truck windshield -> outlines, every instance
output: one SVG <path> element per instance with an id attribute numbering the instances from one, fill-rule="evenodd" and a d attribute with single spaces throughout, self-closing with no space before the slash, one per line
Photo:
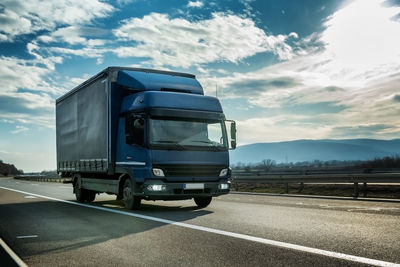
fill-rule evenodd
<path id="1" fill-rule="evenodd" d="M 171 148 L 172 147 L 179 150 L 190 149 L 212 150 L 216 151 L 223 150 L 227 150 L 226 134 L 224 134 L 225 129 L 222 121 L 207 121 L 163 119 L 150 119 L 149 122 L 150 134 L 149 139 L 152 146 Z"/>

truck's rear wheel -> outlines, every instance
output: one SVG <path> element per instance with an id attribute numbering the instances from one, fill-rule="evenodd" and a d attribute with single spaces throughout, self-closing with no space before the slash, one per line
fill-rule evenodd
<path id="1" fill-rule="evenodd" d="M 80 177 L 78 177 L 75 179 L 74 186 L 74 191 L 77 201 L 82 203 L 85 202 L 90 202 L 94 201 L 96 194 L 96 192 L 82 188 L 81 185 Z"/>
<path id="2" fill-rule="evenodd" d="M 194 200 L 196 204 L 199 208 L 204 208 L 208 206 L 211 202 L 212 201 L 212 197 L 195 197 Z"/>
<path id="3" fill-rule="evenodd" d="M 129 178 L 125 180 L 123 190 L 123 200 L 125 208 L 130 209 L 139 209 L 141 202 L 141 198 L 138 197 L 133 195 L 134 191 L 131 180 Z"/>
<path id="4" fill-rule="evenodd" d="M 77 201 L 83 203 L 81 202 L 85 202 L 85 194 L 84 189 L 80 188 L 75 184 L 74 187 L 75 187 L 74 190 Z"/>
<path id="5" fill-rule="evenodd" d="M 83 203 L 81 202 L 85 202 L 85 190 L 81 187 L 81 183 L 80 176 L 76 176 L 75 178 L 74 176 L 73 190 L 75 194 L 77 201 Z"/>

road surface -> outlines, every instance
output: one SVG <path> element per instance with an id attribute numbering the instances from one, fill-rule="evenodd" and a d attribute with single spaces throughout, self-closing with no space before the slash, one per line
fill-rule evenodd
<path id="1" fill-rule="evenodd" d="M 204 209 L 198 209 L 192 200 L 163 202 L 144 202 L 140 211 L 131 211 L 124 209 L 114 196 L 103 194 L 97 196 L 95 203 L 82 205 L 76 202 L 70 184 L 37 182 L 0 178 L 0 236 L 28 266 L 71 266 L 90 265 L 113 266 L 129 265 L 134 266 L 339 266 L 399 266 L 400 260 L 400 202 L 363 201 L 238 194 L 231 194 L 214 199 L 210 206 Z"/>

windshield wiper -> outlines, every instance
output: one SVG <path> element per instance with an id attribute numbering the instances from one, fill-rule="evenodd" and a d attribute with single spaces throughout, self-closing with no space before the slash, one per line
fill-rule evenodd
<path id="1" fill-rule="evenodd" d="M 185 150 L 185 147 L 177 142 L 168 140 L 158 140 L 154 142 L 159 143 L 163 143 L 170 144 L 181 150 Z"/>
<path id="2" fill-rule="evenodd" d="M 216 145 L 212 142 L 210 141 L 194 140 L 190 141 L 192 142 L 205 143 L 210 145 L 205 147 L 211 148 L 215 151 L 220 151 L 224 150 L 224 148 Z"/>

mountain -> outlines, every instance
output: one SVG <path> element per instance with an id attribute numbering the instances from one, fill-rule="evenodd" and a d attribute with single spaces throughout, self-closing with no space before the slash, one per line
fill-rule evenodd
<path id="1" fill-rule="evenodd" d="M 270 159 L 274 160 L 278 163 L 310 161 L 317 160 L 323 161 L 338 160 L 369 160 L 389 156 L 400 155 L 400 139 L 388 140 L 364 139 L 355 139 L 333 140 L 326 139 L 324 140 L 300 140 L 283 142 L 265 143 L 258 143 L 239 146 L 236 150 L 230 151 L 231 163 L 235 164 L 239 162 L 246 163 L 256 163 L 260 162 L 264 159 Z"/>

